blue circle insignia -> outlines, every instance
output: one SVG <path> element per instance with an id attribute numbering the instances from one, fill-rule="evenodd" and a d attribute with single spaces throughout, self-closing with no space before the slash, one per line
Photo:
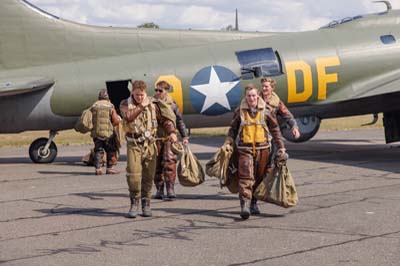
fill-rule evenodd
<path id="1" fill-rule="evenodd" d="M 240 78 L 235 75 L 230 69 L 220 66 L 215 66 L 206 67 L 197 72 L 193 78 L 190 85 L 190 99 L 193 106 L 196 111 L 197 112 L 205 115 L 212 116 L 220 115 L 233 110 L 240 102 L 242 91 L 240 83 Z"/>

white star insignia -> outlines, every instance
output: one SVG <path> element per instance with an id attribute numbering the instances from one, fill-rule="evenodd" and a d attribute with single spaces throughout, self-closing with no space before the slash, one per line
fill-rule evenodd
<path id="1" fill-rule="evenodd" d="M 240 81 L 225 82 L 221 82 L 214 68 L 215 67 L 211 67 L 210 79 L 208 84 L 204 84 L 192 86 L 192 88 L 204 95 L 206 98 L 203 105 L 202 109 L 200 113 L 202 113 L 216 103 L 220 104 L 220 105 L 229 110 L 231 110 L 231 108 L 227 97 L 227 93 L 233 89 Z"/>

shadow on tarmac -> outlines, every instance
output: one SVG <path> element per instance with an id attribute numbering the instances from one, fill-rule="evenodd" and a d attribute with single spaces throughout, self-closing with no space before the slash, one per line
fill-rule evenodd
<path id="1" fill-rule="evenodd" d="M 153 215 L 151 219 L 160 218 L 153 212 L 161 212 L 173 215 L 171 216 L 196 215 L 229 219 L 238 222 L 244 221 L 239 215 L 241 211 L 231 211 L 224 209 L 212 209 L 178 208 L 168 208 L 164 207 L 160 208 L 156 208 L 152 207 Z M 100 217 L 123 217 L 128 218 L 126 212 L 119 212 L 111 211 L 106 209 L 98 208 L 83 208 L 65 207 L 60 208 L 44 209 L 38 209 L 34 211 L 48 215 L 64 216 L 71 215 L 78 215 Z M 286 214 L 279 214 L 261 213 L 261 214 L 253 216 L 259 218 L 281 218 L 286 216 Z M 237 207 L 230 207 L 227 209 L 239 208 L 239 200 Z M 139 216 L 141 216 L 141 210 L 139 210 Z"/>
<path id="2" fill-rule="evenodd" d="M 34 210 L 36 211 L 44 214 L 53 215 L 83 215 L 88 216 L 107 217 L 117 217 L 126 216 L 126 213 L 116 212 L 115 212 L 100 208 L 79 208 L 67 207 L 62 207 L 64 208 L 41 209 Z"/>
<path id="3" fill-rule="evenodd" d="M 400 144 L 391 145 L 383 144 L 376 144 L 376 140 L 362 139 L 354 137 L 346 139 L 328 138 L 311 140 L 303 143 L 296 143 L 286 142 L 286 147 L 290 158 L 307 161 L 330 163 L 340 165 L 354 166 L 368 169 L 386 171 L 396 173 L 400 173 L 400 165 L 397 158 L 400 158 Z M 223 143 L 225 137 L 216 137 L 212 141 L 208 138 L 196 139 L 192 139 L 191 143 L 201 144 L 211 147 L 220 147 Z M 214 152 L 200 152 L 194 154 L 201 160 L 209 160 L 214 154 Z"/>
<path id="4" fill-rule="evenodd" d="M 240 212 L 240 211 L 215 210 L 209 209 L 199 209 L 177 208 L 164 208 L 166 207 L 158 209 L 157 208 L 153 208 L 153 210 L 163 211 L 164 212 L 174 214 L 182 215 L 195 214 L 199 214 L 211 217 L 222 218 L 231 219 L 238 222 L 245 221 L 239 216 Z M 263 218 L 280 218 L 285 217 L 285 214 L 272 214 L 262 213 L 258 215 L 256 215 L 256 217 Z M 237 200 L 238 205 L 237 208 L 239 208 L 239 200 Z"/>
<path id="5" fill-rule="evenodd" d="M 286 142 L 286 147 L 290 158 L 306 161 L 321 162 L 352 166 L 369 169 L 387 171 L 395 173 L 400 173 L 400 165 L 397 158 L 400 158 L 400 145 L 394 145 L 376 144 L 376 140 L 362 139 L 355 137 L 351 137 L 347 139 L 330 138 L 317 139 L 302 143 L 294 143 Z M 213 137 L 193 137 L 190 141 L 191 144 L 202 145 L 208 147 L 218 148 L 223 144 L 225 137 L 221 136 Z M 86 166 L 81 160 L 82 156 L 61 156 L 57 157 L 53 165 Z M 28 164 L 32 163 L 28 157 L 8 157 L 4 158 L 0 158 L 0 164 Z M 214 155 L 215 151 L 210 152 L 206 148 L 202 148 L 200 152 L 194 153 L 200 161 L 208 161 Z M 121 155 L 119 159 L 119 163 L 126 164 L 126 155 Z M 55 174 L 55 172 L 42 172 L 45 174 Z M 77 170 L 76 175 L 81 173 Z M 87 173 L 82 172 L 81 174 L 86 175 Z"/>

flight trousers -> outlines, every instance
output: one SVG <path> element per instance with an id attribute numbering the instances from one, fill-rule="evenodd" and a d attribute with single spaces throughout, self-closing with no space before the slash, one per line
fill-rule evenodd
<path id="1" fill-rule="evenodd" d="M 269 147 L 260 149 L 256 149 L 254 155 L 252 150 L 248 149 L 238 149 L 238 186 L 239 194 L 240 198 L 245 199 L 252 199 L 253 193 L 258 185 L 262 182 L 263 178 L 266 176 L 267 168 L 269 157 Z"/>
<path id="2" fill-rule="evenodd" d="M 156 186 L 163 187 L 165 183 L 174 184 L 176 179 L 176 173 L 177 155 L 171 151 L 171 147 L 172 143 L 168 140 L 166 141 L 158 140 L 156 141 L 158 153 L 156 161 L 156 166 L 154 182 Z"/>
<path id="3" fill-rule="evenodd" d="M 151 199 L 151 193 L 155 171 L 156 162 L 156 158 L 157 154 L 155 142 L 146 141 L 142 143 L 127 141 L 127 159 L 126 176 L 130 194 L 130 198 L 136 199 L 141 198 Z"/>
<path id="4" fill-rule="evenodd" d="M 114 158 L 116 158 L 116 149 L 114 144 L 113 146 L 113 136 L 109 138 L 104 140 L 103 140 L 96 138 L 93 139 L 94 143 L 94 153 L 95 151 L 94 165 L 96 169 L 100 169 L 102 166 L 102 161 L 104 151 L 106 153 L 107 163 L 107 168 L 112 168 L 115 163 L 113 159 Z"/>

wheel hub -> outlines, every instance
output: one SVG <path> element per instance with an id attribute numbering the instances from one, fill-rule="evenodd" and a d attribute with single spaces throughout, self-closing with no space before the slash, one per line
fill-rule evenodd
<path id="1" fill-rule="evenodd" d="M 42 158 L 47 158 L 50 154 L 50 149 L 46 149 L 45 151 L 44 146 L 43 146 L 39 148 L 38 151 L 38 155 Z"/>

